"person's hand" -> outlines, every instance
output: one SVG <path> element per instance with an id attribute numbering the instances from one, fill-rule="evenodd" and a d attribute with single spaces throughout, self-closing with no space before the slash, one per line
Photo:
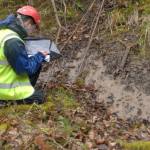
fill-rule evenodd
<path id="1" fill-rule="evenodd" d="M 49 53 L 45 51 L 38 51 L 41 53 L 45 56 L 49 55 Z"/>

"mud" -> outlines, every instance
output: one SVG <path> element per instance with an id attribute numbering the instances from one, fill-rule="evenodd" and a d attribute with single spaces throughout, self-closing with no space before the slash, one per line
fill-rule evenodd
<path id="1" fill-rule="evenodd" d="M 98 29 L 99 30 L 97 34 L 94 38 L 89 50 L 85 58 L 85 51 L 89 38 L 89 26 L 85 26 L 84 30 L 81 28 L 73 39 L 71 39 L 63 51 L 63 57 L 56 66 L 51 69 L 46 69 L 47 75 L 44 76 L 45 72 L 40 75 L 46 82 L 53 81 L 66 83 L 66 82 L 70 84 L 76 82 L 77 78 L 82 78 L 82 80 L 85 80 L 85 84 L 95 86 L 97 93 L 96 101 L 104 101 L 106 105 L 111 109 L 111 112 L 123 118 L 135 120 L 139 119 L 146 120 L 150 121 L 150 110 L 149 112 L 150 104 L 150 75 L 150 63 L 149 59 L 146 59 L 139 56 L 140 48 L 138 44 L 138 35 L 134 33 L 130 32 L 124 33 L 117 37 L 110 38 L 110 33 L 104 33 L 104 18 L 101 19 Z M 123 67 L 119 72 L 117 72 L 124 57 L 126 52 L 126 48 L 132 43 L 133 45 L 130 50 L 127 58 Z M 73 29 L 69 28 L 67 33 L 60 36 L 60 47 L 63 42 L 61 39 L 66 40 L 70 33 L 71 34 Z M 79 69 L 84 60 L 84 66 L 81 70 Z"/>
<path id="2" fill-rule="evenodd" d="M 130 119 L 143 119 L 150 120 L 149 115 L 150 117 L 150 112 L 149 110 L 150 104 L 149 102 L 150 96 L 147 96 L 142 90 L 137 88 L 134 84 L 126 79 L 127 83 L 123 84 L 124 81 L 120 79 L 114 79 L 112 75 L 108 74 L 107 69 L 104 65 L 101 58 L 94 60 L 98 56 L 95 54 L 89 56 L 88 59 L 88 70 L 86 67 L 85 72 L 89 71 L 88 72 L 87 75 L 85 79 L 85 83 L 88 85 L 94 85 L 97 90 L 97 96 L 96 101 L 104 101 L 107 106 L 111 108 L 112 113 L 113 113 L 123 118 Z M 71 68 L 69 74 L 69 79 L 73 82 L 75 81 L 77 77 L 77 73 L 79 65 L 80 64 L 82 59 L 78 59 L 69 64 L 75 68 Z M 77 54 L 77 58 L 82 58 L 83 53 L 85 52 L 80 52 Z M 135 78 L 135 82 L 136 80 L 136 76 L 134 76 Z"/>
<path id="3" fill-rule="evenodd" d="M 128 58 L 126 61 L 126 65 L 125 66 L 118 76 L 119 76 L 120 79 L 122 79 L 122 84 L 126 84 L 127 86 L 128 87 L 132 89 L 133 88 L 129 86 L 131 85 L 134 85 L 136 89 L 137 89 L 141 91 L 147 95 L 150 95 L 150 75 L 149 77 L 150 71 L 150 63 L 149 58 L 141 58 L 141 56 L 139 56 L 139 49 L 138 45 L 135 45 L 130 51 Z M 125 52 L 125 47 L 121 44 L 118 42 L 109 42 L 107 48 L 107 53 L 103 58 L 103 62 L 106 67 L 107 65 L 105 72 L 108 74 L 113 74 L 115 78 L 115 72 L 119 66 L 119 65 L 121 62 Z M 129 33 L 122 37 L 122 40 L 131 41 L 133 42 L 131 43 L 136 43 L 138 39 L 138 38 L 136 35 Z M 126 42 L 126 45 L 128 45 L 128 42 Z"/>
<path id="4" fill-rule="evenodd" d="M 106 105 L 111 109 L 111 112 L 123 118 L 130 119 L 141 119 L 150 120 L 150 110 L 149 112 L 150 104 L 150 75 L 149 77 L 150 71 L 150 62 L 147 60 L 143 60 L 138 57 L 138 47 L 133 47 L 130 51 L 129 55 L 127 59 L 124 68 L 116 77 L 115 72 L 118 68 L 121 62 L 125 52 L 125 46 L 116 40 L 107 41 L 101 37 L 101 39 L 96 39 L 94 40 L 90 49 L 85 59 L 85 65 L 82 71 L 82 76 L 79 72 L 79 68 L 83 60 L 85 54 L 86 40 L 80 44 L 82 41 L 76 42 L 72 45 L 71 52 L 69 47 L 64 54 L 64 58 L 60 62 L 58 66 L 58 64 L 54 67 L 50 76 L 47 75 L 44 77 L 45 71 L 42 76 L 47 79 L 59 82 L 66 82 L 71 83 L 76 82 L 77 78 L 81 78 L 85 80 L 85 84 L 95 86 L 97 93 L 96 101 L 104 101 Z M 126 44 L 128 44 L 128 41 L 136 42 L 138 36 L 130 34 L 122 35 L 122 40 L 125 40 Z"/>

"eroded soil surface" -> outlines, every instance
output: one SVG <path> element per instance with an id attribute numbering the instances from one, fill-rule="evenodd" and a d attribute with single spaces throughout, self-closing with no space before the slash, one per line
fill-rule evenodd
<path id="1" fill-rule="evenodd" d="M 125 45 L 116 40 L 110 41 L 112 40 L 108 41 L 104 38 L 102 36 L 100 40 L 98 37 L 94 40 L 90 50 L 85 59 L 84 58 L 85 54 L 86 40 L 83 36 L 82 42 L 76 41 L 73 43 L 71 49 L 69 46 L 69 50 L 68 56 L 64 57 L 60 62 L 59 68 L 55 67 L 54 71 L 55 70 L 59 70 L 58 76 L 62 75 L 60 76 L 63 82 L 73 83 L 80 78 L 85 81 L 85 85 L 90 85 L 95 87 L 97 91 L 96 94 L 96 101 L 104 102 L 111 107 L 112 112 L 123 118 L 137 119 L 143 119 L 150 120 L 149 115 L 150 117 L 150 112 L 149 110 L 150 104 L 149 102 L 150 98 L 149 94 L 150 90 L 149 85 L 150 87 L 149 66 L 150 62 L 148 60 L 144 60 L 140 59 L 136 56 L 137 46 L 136 44 L 132 47 L 130 51 L 124 67 L 117 75 L 116 73 L 121 63 L 126 51 L 126 46 L 128 42 L 136 43 L 137 38 L 134 34 L 127 34 L 122 36 L 122 41 L 125 41 Z M 80 67 L 83 62 L 83 58 L 85 61 L 84 67 L 81 74 L 79 72 Z M 45 72 L 44 73 L 40 76 L 44 76 Z M 54 80 L 57 81 L 57 79 Z"/>
<path id="2" fill-rule="evenodd" d="M 69 41 L 67 41 L 77 26 L 76 22 L 70 23 L 61 30 L 58 40 L 58 46 L 61 50 L 63 57 L 57 61 L 44 64 L 37 86 L 42 86 L 46 93 L 47 102 L 42 105 L 38 105 L 34 104 L 30 106 L 10 106 L 10 108 L 1 109 L 0 116 L 0 148 L 11 149 L 56 149 L 77 150 L 90 149 L 97 150 L 112 149 L 121 150 L 122 146 L 118 140 L 134 141 L 139 140 L 146 141 L 150 141 L 150 128 L 149 124 L 150 120 L 150 101 L 150 63 L 149 59 L 139 57 L 139 52 L 138 35 L 134 32 L 124 32 L 116 36 L 112 36 L 107 26 L 107 15 L 104 13 L 116 6 L 115 1 L 107 1 L 104 5 L 104 11 L 100 17 L 98 25 L 91 44 L 87 48 L 94 24 L 93 19 L 97 12 L 99 4 L 98 0 L 90 12 L 78 27 L 78 29 Z"/>

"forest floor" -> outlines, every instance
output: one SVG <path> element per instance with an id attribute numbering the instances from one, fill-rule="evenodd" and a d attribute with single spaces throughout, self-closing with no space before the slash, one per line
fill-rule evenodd
<path id="1" fill-rule="evenodd" d="M 141 35 L 137 26 L 135 13 L 132 14 L 129 21 L 130 27 L 126 25 L 121 25 L 117 21 L 112 19 L 106 12 L 116 7 L 116 4 L 110 2 L 103 5 L 96 2 L 92 8 L 85 16 L 80 23 L 72 22 L 63 28 L 57 37 L 58 45 L 61 50 L 63 57 L 59 60 L 44 65 L 36 88 L 42 87 L 46 94 L 47 103 L 40 105 L 30 105 L 10 106 L 0 110 L 0 149 L 19 149 L 31 149 L 52 150 L 56 149 L 65 150 L 120 150 L 124 149 L 133 150 L 150 150 L 150 110 L 150 89 L 150 63 L 147 51 L 141 52 L 141 46 L 139 42 Z M 128 7 L 117 4 L 117 7 Z M 95 27 L 95 35 L 91 35 Z M 96 22 L 98 17 L 98 25 Z M 50 32 L 45 30 L 45 33 Z M 146 36 L 149 34 L 146 31 Z"/>

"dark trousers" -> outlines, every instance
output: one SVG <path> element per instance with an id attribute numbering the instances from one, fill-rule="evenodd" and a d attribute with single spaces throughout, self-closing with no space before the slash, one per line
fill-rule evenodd
<path id="1" fill-rule="evenodd" d="M 30 104 L 34 103 L 41 104 L 45 102 L 44 97 L 44 92 L 42 90 L 38 89 L 39 90 L 35 90 L 35 92 L 29 97 L 25 99 L 21 100 L 14 100 L 16 101 L 9 100 L 5 101 L 7 100 L 0 100 L 0 106 L 6 106 L 14 104 Z M 29 76 L 30 80 L 31 83 L 33 87 L 34 87 L 36 83 L 40 73 L 41 69 L 41 67 L 36 73 L 31 76 Z"/>

